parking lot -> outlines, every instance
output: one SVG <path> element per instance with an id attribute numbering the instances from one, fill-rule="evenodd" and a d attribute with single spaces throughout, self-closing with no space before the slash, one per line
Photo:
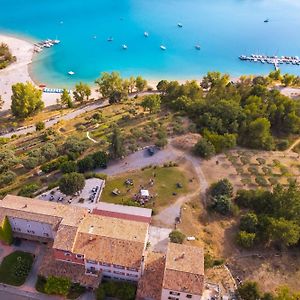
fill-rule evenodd
<path id="1" fill-rule="evenodd" d="M 105 181 L 100 179 L 94 178 L 90 178 L 85 181 L 85 186 L 82 191 L 78 192 L 75 196 L 67 196 L 60 191 L 58 187 L 44 193 L 38 196 L 39 199 L 46 201 L 56 202 L 64 204 L 69 204 L 83 207 L 93 209 L 100 200 L 101 196 L 103 190 L 105 185 Z"/>

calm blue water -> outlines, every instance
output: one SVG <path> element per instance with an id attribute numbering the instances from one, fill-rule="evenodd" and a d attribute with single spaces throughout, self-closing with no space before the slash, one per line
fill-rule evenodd
<path id="1" fill-rule="evenodd" d="M 237 57 L 242 54 L 261 53 L 272 55 L 300 55 L 300 0 L 128 0 L 8 0 L 0 0 L 0 31 L 21 35 L 35 39 L 58 38 L 62 43 L 39 55 L 33 65 L 33 71 L 38 80 L 54 86 L 63 83 L 67 85 L 80 80 L 92 82 L 101 72 L 117 70 L 124 76 L 140 74 L 149 78 L 166 78 L 171 79 L 198 78 L 208 71 L 216 70 L 229 73 L 233 76 L 244 74 L 256 74 L 267 73 L 272 70 L 272 66 L 238 61 Z M 283 66 L 282 71 L 300 74 L 300 66 Z M 71 70 L 77 73 L 72 78 L 66 73 Z M 195 44 L 201 44 L 201 51 L 194 50 Z M 122 50 L 121 44 L 128 44 L 128 51 Z M 167 47 L 167 51 L 160 50 L 161 43 Z M 114 42 L 107 42 L 108 36 L 113 36 Z M 148 39 L 143 36 L 144 30 L 149 32 Z M 183 23 L 183 28 L 176 27 L 178 22 Z M 267 18 L 271 19 L 269 23 L 262 22 Z"/>

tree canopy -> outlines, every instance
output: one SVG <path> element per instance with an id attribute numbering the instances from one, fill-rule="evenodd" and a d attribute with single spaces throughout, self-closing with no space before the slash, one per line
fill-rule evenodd
<path id="1" fill-rule="evenodd" d="M 82 190 L 84 187 L 85 183 L 85 179 L 83 175 L 75 172 L 71 172 L 73 173 L 68 173 L 62 176 L 60 180 L 59 181 L 59 185 L 60 191 L 66 195 L 73 195 L 77 192 Z"/>
<path id="2" fill-rule="evenodd" d="M 36 113 L 44 108 L 44 103 L 42 100 L 42 90 L 37 89 L 32 83 L 29 82 L 25 83 L 17 83 L 12 86 L 12 91 L 13 93 L 11 99 L 12 99 L 11 108 L 13 115 L 18 118 L 23 119 Z"/>

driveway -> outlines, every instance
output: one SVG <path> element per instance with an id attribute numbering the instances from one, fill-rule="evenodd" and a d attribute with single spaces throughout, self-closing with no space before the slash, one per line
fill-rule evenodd
<path id="1" fill-rule="evenodd" d="M 174 161 L 178 159 L 178 154 L 173 152 L 171 146 L 167 146 L 165 149 L 159 150 L 152 156 L 149 155 L 146 149 L 140 150 L 131 154 L 127 156 L 123 159 L 112 162 L 111 161 L 106 169 L 99 169 L 95 172 L 101 173 L 105 173 L 108 175 L 115 175 L 123 173 L 130 171 L 137 170 L 150 165 L 159 165 L 169 161 Z"/>

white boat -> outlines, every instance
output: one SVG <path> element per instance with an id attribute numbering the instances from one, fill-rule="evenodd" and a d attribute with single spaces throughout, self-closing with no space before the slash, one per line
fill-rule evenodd
<path id="1" fill-rule="evenodd" d="M 161 50 L 165 51 L 167 49 L 166 46 L 162 45 L 160 47 Z"/>
<path id="2" fill-rule="evenodd" d="M 54 40 L 53 41 L 54 44 L 59 44 L 60 42 L 60 40 L 56 39 Z"/>
<path id="3" fill-rule="evenodd" d="M 195 49 L 198 50 L 202 49 L 201 48 L 200 45 L 195 45 Z"/>
<path id="4" fill-rule="evenodd" d="M 69 71 L 68 74 L 70 75 L 74 75 L 76 73 L 72 71 Z"/>
<path id="5" fill-rule="evenodd" d="M 183 25 L 182 23 L 178 23 L 177 25 L 180 29 L 181 27 L 182 29 Z"/>
<path id="6" fill-rule="evenodd" d="M 113 37 L 109 37 L 107 40 L 108 42 L 112 42 L 113 41 Z"/>
<path id="7" fill-rule="evenodd" d="M 125 51 L 126 50 L 128 49 L 128 46 L 125 44 L 123 44 L 122 47 Z"/>
<path id="8" fill-rule="evenodd" d="M 147 37 L 149 36 L 149 33 L 148 32 L 144 32 L 144 36 Z"/>

